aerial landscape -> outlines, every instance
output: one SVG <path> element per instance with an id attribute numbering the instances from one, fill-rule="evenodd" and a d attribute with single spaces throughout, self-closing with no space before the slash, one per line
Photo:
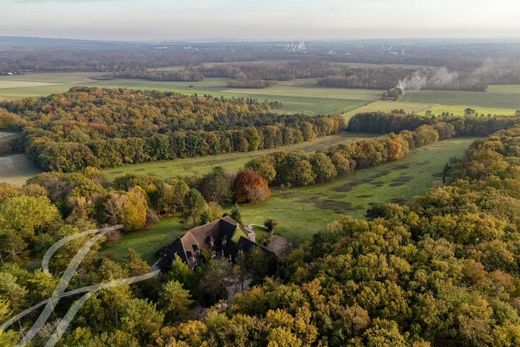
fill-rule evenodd
<path id="1" fill-rule="evenodd" d="M 520 2 L 500 0 L 493 4 L 482 1 L 337 0 L 260 2 L 229 0 L 200 2 L 155 0 L 6 0 L 0 12 L 0 346 L 134 347 L 237 346 L 289 347 L 294 346 L 520 346 L 520 35 Z"/>

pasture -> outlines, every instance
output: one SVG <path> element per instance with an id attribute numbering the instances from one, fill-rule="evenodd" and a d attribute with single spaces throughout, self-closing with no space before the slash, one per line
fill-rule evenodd
<path id="1" fill-rule="evenodd" d="M 416 150 L 404 159 L 372 168 L 357 171 L 350 175 L 334 180 L 329 183 L 285 190 L 274 190 L 271 197 L 268 201 L 256 204 L 241 206 L 242 217 L 245 223 L 262 224 L 267 218 L 273 218 L 279 223 L 276 232 L 297 243 L 307 240 L 316 232 L 340 215 L 348 214 L 358 217 L 363 216 L 369 206 L 374 203 L 399 202 L 407 201 L 415 196 L 424 192 L 434 184 L 440 181 L 440 174 L 450 157 L 462 157 L 466 148 L 476 139 L 472 138 L 459 138 L 444 141 Z"/>
<path id="2" fill-rule="evenodd" d="M 518 98 L 518 94 L 511 93 L 507 93 L 507 88 L 498 89 L 494 87 L 489 90 L 484 92 L 452 91 L 431 91 L 427 90 L 417 91 L 410 91 L 405 94 L 400 101 L 404 102 L 421 103 L 434 103 L 446 105 L 462 105 L 477 109 L 479 108 L 510 109 L 515 110 L 520 108 L 520 99 Z"/>
<path id="3" fill-rule="evenodd" d="M 332 88 L 322 88 L 311 86 L 313 80 L 298 80 L 285 82 L 263 89 L 235 89 L 227 88 L 227 79 L 209 78 L 199 82 L 163 82 L 140 80 L 94 80 L 90 78 L 100 74 L 92 73 L 37 73 L 18 76 L 4 76 L 0 78 L 0 83 L 6 83 L 25 82 L 24 86 L 9 88 L 0 88 L 0 99 L 10 100 L 28 97 L 37 97 L 66 91 L 72 87 L 77 85 L 105 87 L 110 88 L 124 88 L 166 91 L 174 91 L 186 94 L 212 95 L 218 97 L 223 96 L 229 98 L 253 98 L 258 100 L 279 101 L 285 106 L 278 112 L 287 113 L 318 114 L 334 114 L 347 112 L 378 99 L 383 91 L 371 90 Z M 47 85 L 29 85 L 32 83 L 43 83 Z"/>

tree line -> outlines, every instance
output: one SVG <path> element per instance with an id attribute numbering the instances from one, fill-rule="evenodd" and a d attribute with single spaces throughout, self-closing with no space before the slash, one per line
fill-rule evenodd
<path id="1" fill-rule="evenodd" d="M 325 182 L 339 176 L 345 176 L 357 169 L 369 168 L 380 164 L 401 159 L 411 151 L 417 148 L 442 140 L 452 138 L 455 134 L 454 125 L 442 122 L 438 122 L 433 125 L 421 125 L 413 131 L 404 130 L 397 134 L 391 134 L 346 144 L 335 145 L 323 152 L 317 152 L 309 155 L 304 153 L 296 152 L 287 153 L 283 152 L 277 152 L 258 158 L 253 159 L 246 163 L 245 168 L 254 171 L 265 179 L 272 185 L 295 186 L 302 186 Z"/>
<path id="2" fill-rule="evenodd" d="M 453 126 L 455 131 L 455 136 L 486 136 L 503 129 L 507 129 L 520 124 L 520 117 L 502 116 L 453 116 L 444 114 L 440 116 L 423 116 L 412 114 L 407 114 L 403 111 L 395 111 L 391 113 L 378 112 L 360 113 L 355 115 L 349 120 L 348 131 L 378 134 L 396 133 L 405 130 L 413 130 L 422 125 L 434 125 L 440 122 L 444 122 Z"/>
<path id="3" fill-rule="evenodd" d="M 412 68 L 376 67 L 354 67 L 326 62 L 304 61 L 290 61 L 288 62 L 269 62 L 235 63 L 216 64 L 207 66 L 192 66 L 173 71 L 145 69 L 119 71 L 99 76 L 98 79 L 140 79 L 158 81 L 170 81 L 197 82 L 207 78 L 227 78 L 232 80 L 228 82 L 228 87 L 243 88 L 264 88 L 270 86 L 276 81 L 287 81 L 305 78 L 318 78 L 317 85 L 324 87 L 383 89 L 387 89 L 395 86 L 399 80 L 404 79 L 415 70 Z"/>
<path id="4" fill-rule="evenodd" d="M 89 166 L 98 167 L 112 167 L 126 164 L 227 153 L 252 151 L 312 140 L 317 137 L 335 134 L 343 128 L 343 119 L 338 116 L 325 116 L 281 115 L 273 113 L 273 108 L 280 107 L 279 103 L 260 103 L 250 99 L 230 99 L 182 95 L 174 93 L 168 93 L 77 87 L 68 92 L 43 98 L 0 103 L 8 112 L 0 112 L 0 125 L 3 129 L 22 130 L 24 134 L 26 152 L 36 165 L 45 170 L 69 172 L 77 171 Z"/>

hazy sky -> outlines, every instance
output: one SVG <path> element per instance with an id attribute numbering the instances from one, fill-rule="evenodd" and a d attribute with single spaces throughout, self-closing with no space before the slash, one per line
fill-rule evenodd
<path id="1" fill-rule="evenodd" d="M 117 0 L 0 0 L 0 35 L 63 37 L 98 39 L 144 40 L 207 39 L 215 38 L 246 39 L 383 38 L 445 37 L 456 38 L 520 38 L 520 0 L 290 0 Z"/>

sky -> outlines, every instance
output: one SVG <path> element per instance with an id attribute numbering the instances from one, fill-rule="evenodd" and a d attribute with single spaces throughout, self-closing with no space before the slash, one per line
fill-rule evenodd
<path id="1" fill-rule="evenodd" d="M 29 36 L 113 40 L 146 41 L 209 39 L 285 40 L 392 38 L 520 38 L 520 0 L 281 0 L 56 0 L 0 0 L 0 36 Z"/>

